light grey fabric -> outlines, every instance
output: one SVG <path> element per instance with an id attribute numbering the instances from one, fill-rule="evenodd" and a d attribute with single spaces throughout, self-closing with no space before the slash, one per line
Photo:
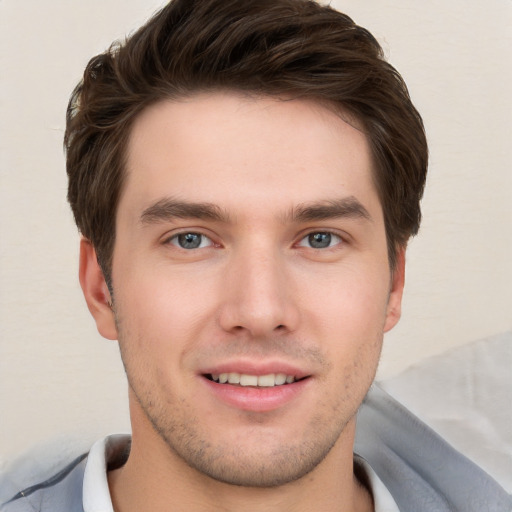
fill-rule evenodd
<path id="1" fill-rule="evenodd" d="M 379 387 L 373 386 L 358 414 L 358 423 L 355 447 L 355 451 L 368 462 L 389 490 L 396 502 L 401 512 L 512 512 L 512 497 L 487 474 L 472 462 L 453 448 L 432 430 Z"/>
<path id="2" fill-rule="evenodd" d="M 84 473 L 87 459 L 86 454 L 79 457 L 51 478 L 45 481 L 26 488 L 18 493 L 6 503 L 0 506 L 0 512 L 83 512 L 82 499 L 82 486 Z"/>
<path id="3" fill-rule="evenodd" d="M 512 330 L 507 332 L 465 344 L 416 363 L 398 375 L 379 383 L 383 389 L 434 430 L 457 450 L 464 454 L 497 480 L 503 488 L 512 494 Z"/>

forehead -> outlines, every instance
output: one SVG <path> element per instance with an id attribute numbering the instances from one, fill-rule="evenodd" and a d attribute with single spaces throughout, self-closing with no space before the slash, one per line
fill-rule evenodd
<path id="1" fill-rule="evenodd" d="M 252 204 L 289 208 L 295 203 L 326 200 L 333 196 L 354 196 L 380 209 L 372 177 L 372 160 L 366 136 L 352 124 L 347 122 L 332 109 L 311 100 L 282 100 L 266 97 L 248 97 L 233 93 L 211 93 L 197 95 L 177 101 L 163 101 L 148 108 L 136 119 L 130 135 L 127 156 L 127 177 L 120 207 L 127 204 L 140 210 L 166 196 L 193 201 L 220 202 L 222 207 L 236 209 Z"/>

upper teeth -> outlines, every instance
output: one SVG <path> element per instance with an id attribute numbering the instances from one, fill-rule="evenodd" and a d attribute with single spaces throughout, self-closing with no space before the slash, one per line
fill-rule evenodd
<path id="1" fill-rule="evenodd" d="M 274 386 L 293 383 L 295 381 L 295 377 L 291 375 L 287 375 L 283 373 L 263 375 L 259 376 L 233 372 L 231 373 L 212 374 L 212 379 L 220 383 L 238 384 L 242 386 L 251 386 L 272 387 Z"/>

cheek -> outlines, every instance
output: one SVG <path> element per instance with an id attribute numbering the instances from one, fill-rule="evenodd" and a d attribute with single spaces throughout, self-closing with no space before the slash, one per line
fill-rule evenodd
<path id="1" fill-rule="evenodd" d="M 133 345 L 144 357 L 157 359 L 169 351 L 177 355 L 192 348 L 199 338 L 198 332 L 211 322 L 215 308 L 213 298 L 215 287 L 212 283 L 206 284 L 204 280 L 192 279 L 189 273 L 170 272 L 168 268 L 146 268 L 140 266 L 136 272 L 133 266 L 129 272 L 125 272 L 122 283 L 117 286 L 114 280 L 116 308 L 118 314 L 121 332 L 120 343 Z"/>
<path id="2" fill-rule="evenodd" d="M 325 286 L 309 289 L 309 306 L 303 305 L 303 324 L 308 331 L 305 335 L 317 340 L 326 354 L 327 359 L 332 361 L 334 377 L 338 382 L 336 389 L 355 390 L 363 390 L 363 396 L 374 377 L 381 352 L 388 294 L 386 270 L 382 273 L 369 272 L 364 275 L 356 272 L 348 272 L 343 275 L 343 279 L 337 279 L 333 276 L 325 281 Z"/>
<path id="3" fill-rule="evenodd" d="M 349 335 L 347 341 L 351 339 L 356 340 L 366 339 L 370 333 L 381 333 L 385 322 L 389 290 L 388 278 L 386 273 L 372 272 L 358 272 L 352 270 L 338 273 L 334 272 L 320 280 L 316 278 L 315 285 L 302 295 L 308 297 L 309 305 L 304 305 L 305 312 L 309 309 L 323 328 L 334 330 L 340 333 L 340 337 Z"/>

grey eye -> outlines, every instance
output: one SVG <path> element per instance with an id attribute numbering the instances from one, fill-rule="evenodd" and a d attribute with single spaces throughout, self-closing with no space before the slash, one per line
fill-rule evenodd
<path id="1" fill-rule="evenodd" d="M 198 233 L 191 232 L 187 233 L 182 233 L 175 236 L 171 238 L 170 242 L 174 245 L 179 247 L 183 249 L 188 249 L 188 250 L 201 248 L 210 246 L 212 243 L 210 239 L 204 235 Z"/>
<path id="2" fill-rule="evenodd" d="M 330 233 L 313 233 L 308 236 L 308 241 L 311 247 L 316 248 L 325 248 L 330 246 L 332 237 Z"/>
<path id="3" fill-rule="evenodd" d="M 323 249 L 331 247 L 338 244 L 342 242 L 341 237 L 335 234 L 328 232 L 312 232 L 303 238 L 299 244 L 299 246 L 308 247 L 316 249 Z"/>

